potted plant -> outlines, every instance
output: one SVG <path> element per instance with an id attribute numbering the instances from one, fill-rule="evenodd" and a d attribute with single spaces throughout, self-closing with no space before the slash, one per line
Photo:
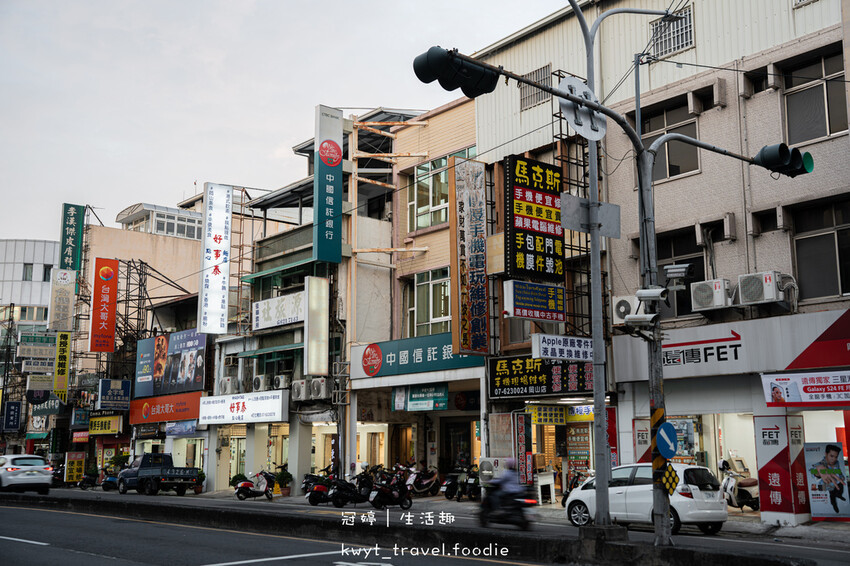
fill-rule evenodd
<path id="1" fill-rule="evenodd" d="M 288 472 L 288 465 L 286 463 L 276 477 L 276 481 L 280 488 L 281 496 L 286 497 L 290 496 L 291 492 L 290 484 L 293 479 L 292 473 Z"/>
<path id="2" fill-rule="evenodd" d="M 206 475 L 202 469 L 198 468 L 198 481 L 193 488 L 195 494 L 199 494 L 203 492 L 205 479 L 206 479 Z"/>
<path id="3" fill-rule="evenodd" d="M 236 487 L 240 482 L 245 481 L 248 479 L 246 475 L 242 473 L 238 473 L 231 477 L 229 484 L 232 487 Z"/>

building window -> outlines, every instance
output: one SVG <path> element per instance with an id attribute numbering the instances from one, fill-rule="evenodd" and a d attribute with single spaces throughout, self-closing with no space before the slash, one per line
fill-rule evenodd
<path id="1" fill-rule="evenodd" d="M 415 181 L 408 184 L 408 231 L 410 232 L 448 222 L 448 198 L 449 184 L 448 155 L 415 167 Z M 465 158 L 472 158 L 476 156 L 475 146 L 450 155 Z"/>
<path id="2" fill-rule="evenodd" d="M 795 210 L 792 214 L 794 229 L 794 245 L 796 257 L 797 280 L 801 300 L 822 297 L 830 297 L 850 294 L 850 200 L 837 203 L 812 206 Z"/>
<path id="3" fill-rule="evenodd" d="M 406 337 L 431 335 L 450 331 L 450 303 L 449 270 L 447 267 L 417 274 L 414 281 L 408 283 L 404 290 L 404 305 L 406 318 L 405 331 Z"/>
<path id="4" fill-rule="evenodd" d="M 694 45 L 692 14 L 691 6 L 675 13 L 677 19 L 670 21 L 658 20 L 650 24 L 653 44 L 652 53 L 654 57 L 659 58 L 685 49 Z"/>
<path id="5" fill-rule="evenodd" d="M 697 139 L 697 129 L 696 118 L 688 113 L 687 103 L 673 108 L 651 110 L 642 115 L 641 125 L 642 139 L 644 146 L 648 148 L 655 140 L 665 134 L 676 133 Z M 653 171 L 653 181 L 674 177 L 692 171 L 699 170 L 698 148 L 681 142 L 673 141 L 665 144 L 658 150 Z"/>
<path id="6" fill-rule="evenodd" d="M 692 308 L 689 282 L 694 281 L 705 281 L 705 267 L 703 250 L 697 244 L 695 231 L 692 227 L 685 230 L 667 234 L 657 235 L 657 248 L 659 283 L 664 283 L 664 266 L 674 264 L 693 264 L 693 279 L 686 281 L 684 290 L 672 292 L 668 295 L 670 306 L 668 307 L 664 302 L 660 303 L 659 311 L 662 319 L 674 318 L 687 315 L 692 313 Z"/>
<path id="7" fill-rule="evenodd" d="M 786 69 L 784 75 L 785 100 L 787 120 L 787 141 L 791 145 L 828 136 L 848 129 L 848 123 L 842 54 L 836 53 L 799 66 Z"/>
<path id="8" fill-rule="evenodd" d="M 33 281 L 33 264 L 23 264 L 23 276 L 22 281 Z"/>
<path id="9" fill-rule="evenodd" d="M 51 278 L 51 271 L 53 267 L 52 265 L 46 264 L 43 267 L 43 272 L 42 281 L 45 282 L 50 282 Z"/>
<path id="10" fill-rule="evenodd" d="M 520 111 L 524 111 L 547 101 L 551 99 L 551 94 L 534 86 L 523 83 L 520 83 Z M 546 86 L 551 87 L 552 80 L 551 67 L 551 63 L 522 76 L 524 78 Z"/>

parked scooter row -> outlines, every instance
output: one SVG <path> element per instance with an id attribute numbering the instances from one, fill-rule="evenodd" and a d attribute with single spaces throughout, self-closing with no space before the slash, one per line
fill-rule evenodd
<path id="1" fill-rule="evenodd" d="M 481 488 L 477 465 L 473 465 L 465 467 L 457 463 L 441 485 L 440 490 L 448 500 L 455 498 L 460 502 L 465 496 L 472 500 L 477 500 L 481 498 Z"/>
<path id="2" fill-rule="evenodd" d="M 90 473 L 84 474 L 83 478 L 77 484 L 82 490 L 86 490 L 89 488 L 101 487 L 104 491 L 117 490 L 118 488 L 118 479 L 116 474 L 111 474 L 106 468 L 102 468 L 101 471 L 104 475 L 102 480 L 99 479 L 99 475 L 96 473 Z"/>
<path id="3" fill-rule="evenodd" d="M 341 478 L 337 478 L 334 483 L 329 492 L 329 496 L 334 506 L 338 508 L 343 507 L 349 503 L 357 504 L 367 502 L 374 485 L 374 479 L 382 468 L 382 464 L 370 467 L 364 462 L 362 471 L 353 478 L 353 481 L 347 481 Z"/>

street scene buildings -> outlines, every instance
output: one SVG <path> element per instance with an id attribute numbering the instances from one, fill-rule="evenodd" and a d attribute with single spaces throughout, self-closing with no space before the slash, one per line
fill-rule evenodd
<path id="1" fill-rule="evenodd" d="M 760 483 L 760 521 L 795 525 L 823 515 L 811 505 L 803 458 L 806 445 L 840 444 L 846 460 L 850 401 L 850 205 L 846 47 L 849 17 L 839 0 L 698 0 L 682 1 L 579 2 L 589 23 L 612 7 L 673 12 L 674 17 L 618 13 L 599 27 L 595 43 L 595 94 L 600 103 L 623 116 L 646 148 L 666 134 L 681 134 L 724 151 L 719 152 L 671 139 L 655 151 L 651 187 L 641 187 L 634 140 L 610 118 L 598 152 L 599 199 L 619 208 L 617 236 L 602 237 L 600 273 L 592 268 L 590 235 L 565 221 L 567 197 L 590 198 L 590 146 L 556 96 L 521 82 L 421 112 L 381 107 L 350 115 L 315 100 L 315 126 L 292 151 L 305 159 L 304 175 L 270 191 L 210 183 L 179 203 L 132 203 L 106 228 L 90 211 L 96 202 L 66 203 L 57 241 L 0 240 L 3 429 L 0 453 L 38 453 L 59 464 L 72 454 L 94 470 L 150 453 L 171 453 L 175 465 L 203 469 L 206 491 L 227 490 L 235 476 L 285 463 L 296 479 L 327 467 L 353 476 L 369 465 L 420 462 L 445 477 L 458 464 L 497 472 L 512 457 L 529 485 L 560 500 L 574 475 L 609 465 L 594 454 L 594 350 L 605 351 L 604 392 L 610 465 L 651 462 L 654 413 L 650 390 L 652 329 L 628 317 L 657 312 L 666 415 L 677 435 L 671 462 L 704 466 L 722 478 L 722 461 Z M 580 22 L 569 6 L 470 55 L 552 89 L 568 77 L 588 78 Z M 792 178 L 751 162 L 763 147 L 782 143 L 812 156 L 814 170 Z M 50 281 L 63 270 L 71 276 L 69 316 L 53 324 Z M 603 341 L 592 341 L 593 278 L 602 285 Z M 638 298 L 651 269 L 667 298 L 652 305 Z M 648 263 L 640 232 L 651 228 L 658 264 Z M 686 265 L 684 278 L 665 268 Z M 640 207 L 640 190 L 652 190 Z M 93 347 L 103 332 L 109 343 Z"/>

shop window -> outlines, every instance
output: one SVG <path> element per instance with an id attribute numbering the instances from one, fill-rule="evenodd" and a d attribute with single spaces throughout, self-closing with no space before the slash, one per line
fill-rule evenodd
<path id="1" fill-rule="evenodd" d="M 694 38 L 692 14 L 692 10 L 689 6 L 675 13 L 676 19 L 666 21 L 662 19 L 651 22 L 652 54 L 657 59 L 681 51 L 694 45 Z"/>
<path id="2" fill-rule="evenodd" d="M 815 205 L 792 211 L 792 218 L 794 229 L 794 249 L 796 257 L 796 272 L 801 300 L 850 294 L 850 199 L 836 203 Z"/>
<path id="3" fill-rule="evenodd" d="M 49 282 L 51 279 L 51 273 L 53 266 L 49 264 L 45 264 L 43 267 L 42 280 L 44 282 Z"/>
<path id="4" fill-rule="evenodd" d="M 450 304 L 449 269 L 446 267 L 417 274 L 414 280 L 407 283 L 404 288 L 403 295 L 403 306 L 406 318 L 405 325 L 405 337 L 423 336 L 441 333 L 450 331 Z"/>
<path id="5" fill-rule="evenodd" d="M 644 146 L 648 148 L 656 140 L 666 134 L 675 133 L 698 139 L 696 117 L 689 114 L 687 102 L 677 100 L 674 106 L 662 107 L 649 110 L 642 115 L 641 124 L 642 139 Z M 653 182 L 673 177 L 699 169 L 698 148 L 681 142 L 673 141 L 664 144 L 657 152 L 652 176 Z"/>
<path id="6" fill-rule="evenodd" d="M 660 303 L 659 311 L 662 319 L 668 319 L 687 315 L 692 313 L 692 308 L 689 283 L 693 281 L 705 281 L 705 267 L 703 250 L 697 245 L 695 232 L 693 227 L 685 230 L 664 234 L 657 235 L 657 246 L 658 268 L 660 283 L 663 283 L 663 266 L 674 264 L 693 264 L 693 277 L 690 281 L 686 281 L 685 289 L 673 292 L 668 295 L 670 306 L 668 307 L 664 302 Z"/>
<path id="7" fill-rule="evenodd" d="M 449 183 L 448 156 L 444 156 L 424 164 L 417 166 L 415 170 L 415 177 L 408 185 L 408 232 L 413 232 L 417 230 L 448 223 L 448 199 Z M 450 155 L 463 158 L 473 158 L 476 154 L 475 148 L 471 147 Z"/>
<path id="8" fill-rule="evenodd" d="M 520 111 L 524 111 L 547 101 L 551 99 L 551 94 L 534 86 L 523 83 L 520 83 Z M 523 77 L 536 83 L 551 87 L 552 77 L 551 68 L 551 64 L 546 65 L 523 76 Z"/>
<path id="9" fill-rule="evenodd" d="M 842 53 L 838 52 L 832 55 L 817 58 L 804 64 L 786 68 L 784 75 L 785 103 L 788 145 L 792 145 L 811 140 L 825 137 L 848 130 L 848 124 Z"/>
<path id="10" fill-rule="evenodd" d="M 23 276 L 22 281 L 33 281 L 33 264 L 29 263 L 25 263 L 23 266 Z"/>

